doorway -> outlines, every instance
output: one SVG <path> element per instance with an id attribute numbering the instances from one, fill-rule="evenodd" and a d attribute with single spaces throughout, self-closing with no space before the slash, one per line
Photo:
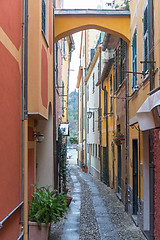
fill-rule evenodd
<path id="1" fill-rule="evenodd" d="M 121 197 L 121 145 L 118 145 L 118 193 Z"/>
<path id="2" fill-rule="evenodd" d="M 138 140 L 136 139 L 137 140 L 133 140 L 132 144 L 133 148 L 133 215 L 137 215 L 138 209 Z"/>

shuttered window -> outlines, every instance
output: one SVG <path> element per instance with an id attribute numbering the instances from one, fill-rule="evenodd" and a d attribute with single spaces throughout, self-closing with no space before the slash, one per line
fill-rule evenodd
<path id="1" fill-rule="evenodd" d="M 58 42 L 56 42 L 56 84 L 58 88 Z"/>
<path id="2" fill-rule="evenodd" d="M 136 75 L 137 69 L 137 33 L 136 30 L 133 36 L 132 45 L 132 67 L 133 71 L 132 78 L 132 92 L 134 89 L 136 85 L 137 87 L 137 73 Z"/>
<path id="3" fill-rule="evenodd" d="M 143 65 L 143 71 L 146 72 L 149 67 L 149 64 L 147 62 L 149 59 L 149 27 L 148 12 L 148 5 L 147 5 L 144 11 L 143 22 L 143 45 L 144 57 L 144 61 L 146 61 Z"/>
<path id="4" fill-rule="evenodd" d="M 46 35 L 46 4 L 44 0 L 42 0 L 42 17 L 41 15 L 42 19 L 42 23 L 40 24 L 43 26 L 41 26 L 43 34 Z"/>
<path id="5" fill-rule="evenodd" d="M 125 71 L 126 65 L 126 42 L 122 39 L 120 39 L 119 50 L 119 85 L 121 85 L 121 84 L 125 78 L 125 74 L 126 75 L 124 71 Z"/>
<path id="6" fill-rule="evenodd" d="M 93 119 L 93 128 L 92 129 L 94 133 L 95 130 L 95 113 L 93 111 L 92 115 Z"/>
<path id="7" fill-rule="evenodd" d="M 118 87 L 117 80 L 117 51 L 115 51 L 114 62 L 114 92 L 118 91 L 117 90 L 117 85 Z"/>

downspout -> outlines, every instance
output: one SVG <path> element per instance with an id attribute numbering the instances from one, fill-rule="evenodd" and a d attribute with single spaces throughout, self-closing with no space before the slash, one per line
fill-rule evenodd
<path id="1" fill-rule="evenodd" d="M 109 157 L 108 152 L 109 148 L 108 150 L 109 146 L 108 148 L 109 143 L 108 145 L 109 141 L 108 143 L 108 114 L 107 114 L 106 119 L 106 150 L 107 164 L 106 169 L 107 167 L 106 171 L 107 169 L 106 183 L 108 187 L 109 185 Z M 107 100 L 106 105 L 106 113 L 109 113 L 108 112 L 108 92 L 105 87 L 106 95 L 106 102 Z"/>
<path id="2" fill-rule="evenodd" d="M 23 25 L 22 42 L 22 200 L 24 203 L 22 210 L 22 221 L 24 229 L 24 239 L 27 240 L 28 238 L 28 112 L 27 97 L 28 93 L 27 93 L 28 67 L 28 0 L 23 0 L 23 22 L 22 27 Z"/>
<path id="3" fill-rule="evenodd" d="M 86 119 L 87 113 L 87 108 L 86 93 L 86 83 L 85 85 L 85 162 L 87 165 L 87 133 L 86 129 L 87 123 L 87 117 Z M 86 56 L 86 48 L 87 50 L 86 45 L 87 41 L 86 36 L 86 29 L 85 31 L 85 77 L 86 79 L 86 75 L 87 71 L 86 72 L 87 68 L 86 70 L 87 67 Z"/>
<path id="4" fill-rule="evenodd" d="M 82 107 L 81 106 L 82 110 L 81 108 L 82 120 L 82 131 L 81 135 L 82 139 L 82 162 L 81 163 L 83 167 L 84 161 L 84 155 L 83 142 L 83 126 L 84 128 L 83 123 L 83 69 L 82 71 L 82 94 L 81 92 L 82 97 L 82 101 L 81 105 Z"/>
<path id="5" fill-rule="evenodd" d="M 102 158 L 101 149 L 102 141 L 101 137 L 102 139 L 101 121 L 102 113 L 101 98 L 102 87 L 102 83 L 100 83 L 99 88 L 99 116 L 98 120 L 99 122 L 99 128 L 100 144 L 100 149 L 99 153 L 100 163 L 100 179 L 102 182 Z M 103 48 L 99 47 L 99 66 L 98 79 L 99 81 L 101 74 L 101 53 L 102 49 Z"/>
<path id="6" fill-rule="evenodd" d="M 150 164 L 149 165 L 150 185 L 150 235 L 151 239 L 154 239 L 154 186 L 154 162 L 154 129 L 153 129 L 151 130 L 150 131 L 150 138 L 149 147 L 150 151 L 149 160 Z M 150 71 L 150 91 L 151 91 L 155 88 L 154 73 L 154 0 L 148 0 L 149 12 L 149 61 L 151 62 L 150 65 L 149 69 Z"/>
<path id="7" fill-rule="evenodd" d="M 128 211 L 128 188 L 129 170 L 129 96 L 129 76 L 130 75 L 126 74 L 125 89 L 125 97 L 126 101 L 125 105 L 126 105 L 125 113 L 126 117 L 125 122 L 126 126 L 125 135 L 126 135 L 125 138 L 126 139 L 125 144 L 125 158 L 126 162 L 125 171 L 125 189 L 126 193 L 125 194 L 125 211 L 129 212 Z M 126 43 L 126 68 L 129 69 L 129 60 L 128 56 L 129 52 L 129 47 Z"/>
<path id="8" fill-rule="evenodd" d="M 54 23 L 55 25 L 54 19 L 55 21 L 54 16 L 54 7 L 53 10 L 53 150 L 54 166 L 54 189 L 58 189 L 58 171 L 57 154 L 56 137 L 56 93 L 55 88 L 56 90 L 55 86 L 56 82 L 55 81 L 55 31 L 54 33 L 55 29 Z"/>

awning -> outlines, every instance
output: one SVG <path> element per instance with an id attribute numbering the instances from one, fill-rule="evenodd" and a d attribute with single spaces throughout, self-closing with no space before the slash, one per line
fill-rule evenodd
<path id="1" fill-rule="evenodd" d="M 148 97 L 139 109 L 136 114 L 139 125 L 140 130 L 143 131 L 151 129 L 158 127 L 160 127 L 160 119 L 158 115 L 158 112 L 156 111 L 156 107 L 160 105 L 160 90 Z"/>

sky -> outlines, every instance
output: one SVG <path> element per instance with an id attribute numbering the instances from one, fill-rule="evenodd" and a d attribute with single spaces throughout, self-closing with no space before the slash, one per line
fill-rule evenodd
<path id="1" fill-rule="evenodd" d="M 70 66 L 71 72 L 70 70 L 69 85 L 69 92 L 73 92 L 76 87 L 76 84 L 77 80 L 78 72 L 80 61 L 79 57 L 80 49 L 80 31 L 79 33 L 73 34 L 73 36 L 75 44 L 75 49 L 72 53 L 71 65 Z M 64 8 L 67 9 L 96 9 L 100 0 L 64 0 Z"/>

